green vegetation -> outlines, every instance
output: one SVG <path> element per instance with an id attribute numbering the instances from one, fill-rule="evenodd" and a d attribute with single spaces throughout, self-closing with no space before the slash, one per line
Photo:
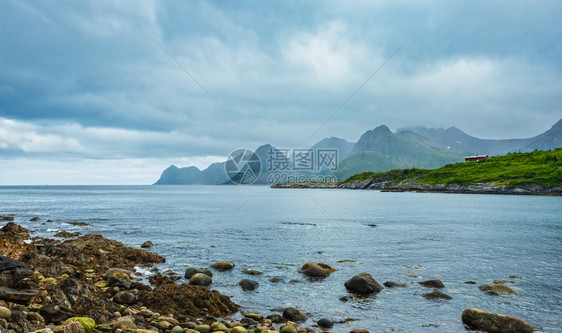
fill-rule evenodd
<path id="1" fill-rule="evenodd" d="M 423 184 L 457 184 L 464 185 L 476 183 L 493 183 L 513 187 L 517 187 L 531 183 L 543 186 L 562 186 L 562 147 L 551 151 L 536 151 L 528 153 L 513 153 L 503 156 L 493 157 L 487 160 L 482 160 L 475 162 L 465 162 L 446 165 L 436 170 L 416 169 L 410 169 L 394 170 L 382 173 L 366 172 L 349 177 L 344 183 L 358 180 L 371 179 L 378 181 L 390 181 L 399 182 L 407 179 L 411 179 Z"/>

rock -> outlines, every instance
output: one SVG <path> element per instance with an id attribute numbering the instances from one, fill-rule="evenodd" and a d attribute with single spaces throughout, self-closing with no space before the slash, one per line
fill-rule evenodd
<path id="1" fill-rule="evenodd" d="M 364 329 L 356 329 L 358 330 L 353 330 L 349 332 L 351 333 L 371 333 L 368 330 Z"/>
<path id="2" fill-rule="evenodd" d="M 248 279 L 243 279 L 238 283 L 241 288 L 245 291 L 252 291 L 256 289 L 259 285 L 260 284 L 256 281 Z"/>
<path id="3" fill-rule="evenodd" d="M 206 333 L 210 332 L 211 329 L 209 325 L 198 325 L 194 327 L 194 331 L 195 330 L 201 333 Z"/>
<path id="4" fill-rule="evenodd" d="M 120 291 L 122 292 L 117 293 L 113 298 L 114 301 L 119 304 L 130 305 L 135 303 L 137 299 L 137 297 L 133 294 L 129 292 L 124 291 Z"/>
<path id="5" fill-rule="evenodd" d="M 73 321 L 75 322 L 79 322 L 84 329 L 86 333 L 92 333 L 96 325 L 94 320 L 88 317 L 73 317 L 68 319 L 64 322 L 65 325 Z"/>
<path id="6" fill-rule="evenodd" d="M 165 271 L 161 273 L 164 275 L 168 275 L 172 276 L 174 275 L 178 275 L 180 274 L 170 269 L 167 269 L 169 270 L 165 270 Z"/>
<path id="7" fill-rule="evenodd" d="M 434 290 L 432 291 L 421 295 L 427 299 L 432 300 L 442 299 L 447 300 L 453 299 L 452 298 L 452 297 L 438 290 Z"/>
<path id="8" fill-rule="evenodd" d="M 284 325 L 279 331 L 279 333 L 297 333 L 297 329 L 292 325 L 288 324 L 286 325 Z"/>
<path id="9" fill-rule="evenodd" d="M 234 263 L 233 263 L 229 261 L 220 261 L 213 263 L 210 267 L 218 271 L 225 271 L 233 269 L 235 267 Z"/>
<path id="10" fill-rule="evenodd" d="M 330 320 L 326 318 L 321 318 L 323 319 L 318 320 L 317 325 L 322 328 L 332 328 L 333 326 L 333 322 Z"/>
<path id="11" fill-rule="evenodd" d="M 215 332 L 216 331 L 228 332 L 228 327 L 222 323 L 218 322 L 213 322 L 210 327 L 211 331 Z"/>
<path id="12" fill-rule="evenodd" d="M 67 224 L 78 226 L 84 226 L 93 227 L 93 225 L 88 223 L 75 221 L 73 222 L 67 222 Z"/>
<path id="13" fill-rule="evenodd" d="M 37 290 L 23 289 L 19 290 L 7 287 L 0 287 L 0 299 L 8 302 L 12 302 L 20 304 L 29 304 L 32 299 L 37 295 L 39 291 Z"/>
<path id="14" fill-rule="evenodd" d="M 254 269 L 246 269 L 242 270 L 242 273 L 250 275 L 263 275 L 264 273 L 263 271 Z"/>
<path id="15" fill-rule="evenodd" d="M 402 287 L 407 287 L 407 284 L 405 283 L 394 281 L 387 281 L 383 283 L 384 286 L 389 288 Z"/>
<path id="16" fill-rule="evenodd" d="M 469 284 L 473 285 L 477 283 L 474 281 L 464 281 L 463 284 Z"/>
<path id="17" fill-rule="evenodd" d="M 171 333 L 184 333 L 184 329 L 182 327 L 178 326 L 174 326 L 171 331 Z"/>
<path id="18" fill-rule="evenodd" d="M 288 307 L 283 310 L 283 317 L 288 320 L 296 322 L 299 321 L 305 321 L 308 319 L 307 318 L 301 311 L 297 309 L 292 307 Z"/>
<path id="19" fill-rule="evenodd" d="M 132 284 L 132 282 L 130 279 L 129 275 L 123 272 L 117 271 L 113 273 L 112 273 L 107 280 L 110 287 L 111 286 L 115 286 L 126 289 L 130 289 Z"/>
<path id="20" fill-rule="evenodd" d="M 242 326 L 235 326 L 230 329 L 230 333 L 246 333 L 248 332 L 247 329 Z"/>
<path id="21" fill-rule="evenodd" d="M 280 283 L 286 281 L 282 278 L 278 277 L 273 277 L 268 280 L 268 281 L 272 283 Z"/>
<path id="22" fill-rule="evenodd" d="M 438 279 L 431 279 L 433 280 L 420 281 L 419 284 L 425 287 L 432 288 L 443 288 L 445 287 L 442 281 Z"/>
<path id="23" fill-rule="evenodd" d="M 511 281 L 505 280 L 494 280 L 493 283 L 496 284 L 506 284 L 510 282 Z"/>
<path id="24" fill-rule="evenodd" d="M 316 277 L 323 278 L 327 277 L 332 273 L 336 271 L 335 269 L 325 264 L 321 263 L 317 263 L 309 262 L 310 263 L 305 263 L 302 267 L 299 272 L 300 272 L 305 275 L 311 277 Z"/>
<path id="25" fill-rule="evenodd" d="M 190 284 L 195 285 L 205 286 L 209 286 L 212 282 L 212 279 L 208 276 L 205 274 L 201 273 L 197 273 L 191 277 L 190 280 Z"/>
<path id="26" fill-rule="evenodd" d="M 37 221 L 42 220 L 38 217 L 34 217 L 29 220 L 31 221 Z"/>
<path id="27" fill-rule="evenodd" d="M 134 318 L 131 316 L 125 316 L 118 318 L 115 322 L 113 326 L 113 331 L 115 331 L 119 329 L 122 330 L 132 330 L 137 329 Z"/>
<path id="28" fill-rule="evenodd" d="M 0 222 L 7 222 L 14 221 L 14 216 L 8 216 L 0 215 Z"/>
<path id="29" fill-rule="evenodd" d="M 5 307 L 1 306 L 0 307 L 0 319 L 9 319 L 12 315 L 12 314 L 11 310 Z"/>
<path id="30" fill-rule="evenodd" d="M 482 291 L 488 293 L 488 294 L 497 296 L 504 295 L 517 295 L 517 293 L 512 289 L 508 287 L 503 285 L 491 284 L 487 284 L 477 287 Z"/>
<path id="31" fill-rule="evenodd" d="M 194 275 L 198 273 L 201 273 L 206 275 L 212 278 L 213 274 L 212 273 L 209 269 L 203 268 L 199 268 L 191 267 L 187 269 L 184 276 L 187 279 L 189 279 Z"/>
<path id="32" fill-rule="evenodd" d="M 243 316 L 252 319 L 259 322 L 260 321 L 262 321 L 264 317 L 263 315 L 256 313 L 247 313 Z"/>
<path id="33" fill-rule="evenodd" d="M 131 271 L 119 268 L 109 268 L 103 276 L 105 280 L 109 280 L 109 279 L 114 273 L 118 273 L 116 272 L 122 273 L 130 277 L 131 273 Z"/>
<path id="34" fill-rule="evenodd" d="M 146 241 L 142 243 L 140 247 L 143 248 L 149 248 L 154 246 L 154 243 L 150 241 Z"/>
<path id="35" fill-rule="evenodd" d="M 476 330 L 493 333 L 514 332 L 523 333 L 534 332 L 534 327 L 520 319 L 504 315 L 491 313 L 472 308 L 462 312 L 462 322 L 471 329 Z"/>
<path id="36" fill-rule="evenodd" d="M 509 275 L 508 278 L 517 279 L 522 279 L 524 278 L 518 275 Z"/>
<path id="37" fill-rule="evenodd" d="M 53 303 L 44 306 L 40 308 L 39 312 L 44 318 L 46 322 L 59 322 L 64 320 L 70 317 L 74 316 L 74 312 L 70 309 L 64 306 Z"/>
<path id="38" fill-rule="evenodd" d="M 369 273 L 364 272 L 357 275 L 346 281 L 344 285 L 348 291 L 359 294 L 364 295 L 380 292 L 383 288 Z"/>
<path id="39" fill-rule="evenodd" d="M 420 277 L 416 274 L 412 273 L 408 273 L 404 275 L 407 277 L 416 278 L 418 278 Z"/>
<path id="40" fill-rule="evenodd" d="M 62 325 L 62 331 L 65 333 L 85 333 L 85 330 L 82 325 L 78 322 L 74 321 L 71 321 Z"/>
<path id="41" fill-rule="evenodd" d="M 75 232 L 61 231 L 53 235 L 54 237 L 67 238 L 71 238 L 80 236 L 82 234 L 79 232 Z"/>
<path id="42" fill-rule="evenodd" d="M 12 222 L 9 222 L 9 223 L 2 227 L 0 230 L 4 236 L 7 236 L 11 238 L 24 239 L 26 239 L 30 237 L 30 235 L 27 229 L 20 226 Z"/>
<path id="43" fill-rule="evenodd" d="M 20 285 L 23 279 L 30 279 L 33 281 L 35 277 L 34 271 L 30 267 L 30 266 L 18 260 L 13 259 L 5 256 L 0 256 L 0 287 L 6 286 L 6 287 L 18 289 L 25 289 Z"/>

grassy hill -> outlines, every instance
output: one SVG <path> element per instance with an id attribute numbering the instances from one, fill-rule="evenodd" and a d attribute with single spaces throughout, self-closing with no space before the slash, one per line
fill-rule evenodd
<path id="1" fill-rule="evenodd" d="M 349 177 L 343 183 L 360 180 L 371 179 L 378 181 L 389 181 L 398 182 L 408 179 L 415 180 L 419 183 L 432 185 L 439 184 L 459 184 L 463 185 L 479 183 L 493 183 L 513 187 L 517 187 L 527 184 L 535 184 L 543 186 L 558 187 L 562 186 L 562 147 L 549 151 L 536 151 L 528 153 L 513 153 L 503 156 L 493 157 L 488 160 L 483 160 L 475 162 L 464 162 L 453 164 L 449 164 L 435 170 L 417 169 L 410 169 L 394 170 L 380 173 L 366 172 Z"/>

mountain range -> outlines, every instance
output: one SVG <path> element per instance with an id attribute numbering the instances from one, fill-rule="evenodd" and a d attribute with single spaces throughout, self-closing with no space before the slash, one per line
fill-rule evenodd
<path id="1" fill-rule="evenodd" d="M 507 139 L 499 140 L 481 139 L 469 135 L 457 128 L 434 128 L 416 127 L 400 129 L 393 133 L 387 126 L 381 125 L 362 134 L 358 141 L 354 143 L 335 137 L 323 139 L 310 148 L 315 152 L 321 149 L 338 149 L 338 159 L 337 170 L 324 169 L 313 171 L 302 170 L 298 171 L 292 170 L 284 171 L 285 175 L 292 176 L 333 175 L 340 181 L 358 173 L 367 171 L 378 172 L 407 168 L 424 168 L 429 169 L 438 168 L 444 165 L 463 161 L 464 156 L 477 154 L 502 155 L 512 152 L 527 152 L 535 150 L 550 150 L 562 146 L 562 118 L 547 131 L 537 136 L 525 139 Z M 225 170 L 226 161 L 211 164 L 208 168 L 201 170 L 193 166 L 180 168 L 173 165 L 164 170 L 160 178 L 154 185 L 223 184 L 232 183 Z M 261 162 L 261 171 L 253 183 L 258 184 L 271 184 L 273 180 L 283 181 L 284 179 L 272 178 L 273 171 L 269 168 L 272 154 L 283 156 L 290 164 L 295 161 L 290 153 L 267 144 L 258 147 L 255 151 Z"/>

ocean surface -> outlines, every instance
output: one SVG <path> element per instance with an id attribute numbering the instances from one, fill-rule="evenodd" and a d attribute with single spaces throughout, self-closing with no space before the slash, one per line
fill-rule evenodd
<path id="1" fill-rule="evenodd" d="M 217 260 L 230 260 L 236 264 L 234 271 L 214 274 L 212 288 L 231 296 L 244 310 L 270 314 L 272 309 L 294 306 L 300 308 L 311 318 L 310 324 L 324 317 L 337 321 L 351 318 L 356 320 L 336 325 L 333 330 L 345 332 L 358 327 L 389 332 L 462 332 L 461 312 L 471 307 L 518 317 L 534 325 L 538 331 L 562 332 L 562 197 L 419 193 L 386 193 L 364 190 L 315 190 L 273 189 L 257 186 L 43 186 L 39 187 L 0 187 L 0 214 L 16 214 L 16 222 L 30 229 L 38 236 L 51 236 L 60 230 L 101 233 L 135 248 L 148 239 L 156 245 L 151 250 L 166 257 L 167 262 L 157 267 L 161 270 L 172 269 L 182 274 L 189 266 L 206 267 Z M 385 289 L 376 296 L 340 301 L 340 297 L 348 295 L 344 286 L 346 280 L 361 272 L 369 272 L 380 283 L 390 280 L 407 282 L 408 288 Z M 415 282 L 436 278 L 445 282 L 444 292 L 452 296 L 453 300 L 437 302 L 427 300 L 420 295 L 429 291 Z M 297 271 L 305 262 L 323 262 L 338 270 L 322 281 L 308 279 Z M 478 286 L 498 279 L 507 279 L 518 296 L 490 296 L 478 290 Z M 260 284 L 256 292 L 243 292 L 236 284 L 243 278 L 256 279 Z M 265 271 L 263 276 L 247 276 L 240 271 L 247 268 Z M 71 226 L 70 221 L 90 222 L 94 227 Z M 271 277 L 283 278 L 283 283 L 268 282 Z M 37 223 L 28 220 L 36 215 L 43 219 Z M 477 281 L 476 285 L 462 284 L 468 280 Z M 523 279 L 506 278 L 514 273 Z M 417 274 L 418 279 L 405 274 Z"/>

